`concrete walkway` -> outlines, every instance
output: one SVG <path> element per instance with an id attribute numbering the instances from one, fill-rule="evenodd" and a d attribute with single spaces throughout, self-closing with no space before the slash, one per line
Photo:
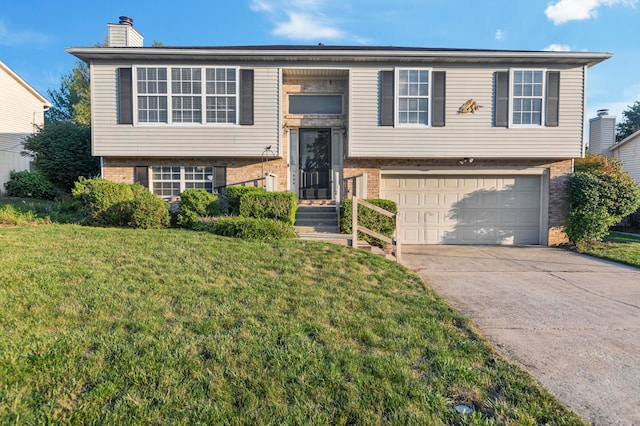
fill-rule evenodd
<path id="1" fill-rule="evenodd" d="M 536 246 L 403 246 L 403 264 L 420 275 L 426 283 L 475 324 L 478 328 L 505 356 L 521 365 L 562 402 L 573 409 L 589 423 L 600 425 L 640 425 L 640 269 L 628 267 L 559 249 Z"/>

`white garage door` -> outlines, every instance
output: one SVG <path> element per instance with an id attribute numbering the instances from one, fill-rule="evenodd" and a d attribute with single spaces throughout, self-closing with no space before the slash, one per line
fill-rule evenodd
<path id="1" fill-rule="evenodd" d="M 541 176 L 494 176 L 488 175 L 456 177 L 451 176 L 397 175 L 383 175 L 381 185 L 381 197 L 395 201 L 398 205 L 401 221 L 401 229 L 400 242 L 407 244 L 540 244 Z"/>

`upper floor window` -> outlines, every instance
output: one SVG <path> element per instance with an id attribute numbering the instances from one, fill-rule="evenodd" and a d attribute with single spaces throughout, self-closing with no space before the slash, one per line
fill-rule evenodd
<path id="1" fill-rule="evenodd" d="M 147 67 L 149 68 L 138 68 L 137 73 L 138 113 L 138 121 L 144 123 L 168 123 L 167 106 L 167 68 Z"/>
<path id="2" fill-rule="evenodd" d="M 343 115 L 343 102 L 342 95 L 330 94 L 292 94 L 288 96 L 289 102 L 289 114 L 310 114 L 333 115 Z"/>
<path id="3" fill-rule="evenodd" d="M 206 68 L 206 123 L 236 123 L 237 109 L 237 88 L 236 69 L 214 68 Z"/>
<path id="4" fill-rule="evenodd" d="M 515 125 L 542 125 L 544 98 L 545 89 L 544 70 L 512 70 L 512 107 L 511 122 Z"/>
<path id="5" fill-rule="evenodd" d="M 202 99 L 201 95 L 202 91 L 201 72 L 201 68 L 171 68 L 171 75 L 172 107 L 172 119 L 174 123 L 202 123 Z"/>
<path id="6" fill-rule="evenodd" d="M 230 68 L 173 67 L 169 69 L 162 67 L 137 67 L 137 115 L 139 123 L 204 123 L 229 123 L 234 124 L 238 122 L 238 92 L 237 69 Z M 205 88 L 203 89 L 203 74 Z"/>
<path id="7" fill-rule="evenodd" d="M 429 125 L 430 81 L 430 71 L 426 69 L 399 69 L 397 79 L 397 115 L 399 124 L 406 124 Z"/>

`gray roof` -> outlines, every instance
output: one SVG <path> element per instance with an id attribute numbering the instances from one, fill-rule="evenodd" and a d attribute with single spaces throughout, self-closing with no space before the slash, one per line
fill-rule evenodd
<path id="1" fill-rule="evenodd" d="M 258 45 L 254 46 L 172 46 L 144 47 L 68 47 L 66 51 L 85 61 L 114 59 L 133 60 L 208 60 L 231 61 L 286 62 L 389 62 L 404 63 L 408 62 L 419 63 L 512 63 L 535 64 L 564 64 L 592 66 L 611 57 L 612 53 L 576 52 L 557 52 L 514 50 L 467 49 L 382 46 L 285 45 Z"/>

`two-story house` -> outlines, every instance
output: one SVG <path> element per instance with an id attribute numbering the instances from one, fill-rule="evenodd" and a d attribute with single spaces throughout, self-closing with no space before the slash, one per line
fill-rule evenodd
<path id="1" fill-rule="evenodd" d="M 142 39 L 129 18 L 121 17 L 119 24 L 109 24 L 109 47 L 72 47 L 66 51 L 87 62 L 91 71 L 93 154 L 100 157 L 103 177 L 116 181 L 141 182 L 158 195 L 172 198 L 188 187 L 212 190 L 226 185 L 258 182 L 262 186 L 265 172 L 277 176 L 277 190 L 296 192 L 299 198 L 338 204 L 359 189 L 359 197 L 392 199 L 398 203 L 402 222 L 401 242 L 412 244 L 556 244 L 565 240 L 561 225 L 568 211 L 566 180 L 572 169 L 572 159 L 583 156 L 587 69 L 611 56 L 607 53 L 513 51 L 345 46 L 143 47 Z"/>
<path id="2" fill-rule="evenodd" d="M 0 92 L 2 96 L 0 100 L 0 194 L 5 194 L 5 183 L 9 181 L 11 172 L 30 170 L 30 158 L 21 155 L 24 139 L 37 132 L 44 124 L 44 112 L 50 107 L 50 103 L 40 94 L 5 64 L 0 61 Z"/>

